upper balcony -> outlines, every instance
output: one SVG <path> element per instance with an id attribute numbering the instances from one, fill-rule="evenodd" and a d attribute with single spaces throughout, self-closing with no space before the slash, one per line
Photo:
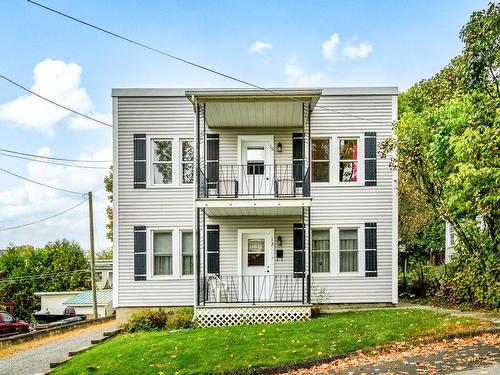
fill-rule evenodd
<path id="1" fill-rule="evenodd" d="M 215 90 L 187 91 L 186 94 L 193 104 L 196 112 L 195 156 L 197 207 L 209 209 L 216 206 L 218 210 L 211 210 L 222 215 L 235 214 L 235 209 L 245 215 L 260 214 L 265 210 L 270 214 L 299 214 L 302 208 L 310 205 L 310 115 L 321 94 L 321 90 L 288 90 Z"/>

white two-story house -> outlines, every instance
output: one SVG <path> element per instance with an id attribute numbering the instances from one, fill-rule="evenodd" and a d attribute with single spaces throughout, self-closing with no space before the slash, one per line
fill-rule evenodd
<path id="1" fill-rule="evenodd" d="M 114 159 L 114 245 L 113 300 L 119 321 L 124 321 L 130 313 L 144 308 L 194 306 L 201 326 L 308 318 L 313 303 L 397 303 L 397 212 L 396 175 L 387 159 L 380 158 L 377 143 L 392 136 L 392 125 L 397 117 L 397 87 L 318 88 L 261 90 L 243 89 L 113 89 Z"/>

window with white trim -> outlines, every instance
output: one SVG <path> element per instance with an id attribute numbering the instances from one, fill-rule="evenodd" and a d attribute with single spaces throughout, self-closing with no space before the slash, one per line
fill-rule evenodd
<path id="1" fill-rule="evenodd" d="M 339 182 L 346 183 L 359 181 L 358 170 L 359 172 L 359 140 L 356 138 L 338 138 L 338 147 L 339 153 L 338 157 L 339 175 Z"/>
<path id="2" fill-rule="evenodd" d="M 173 162 L 172 139 L 153 139 L 151 143 L 152 177 L 152 184 L 157 185 L 161 185 L 172 184 L 173 176 Z"/>
<path id="3" fill-rule="evenodd" d="M 330 232 L 327 228 L 323 230 L 312 230 L 312 273 L 330 273 Z"/>
<path id="4" fill-rule="evenodd" d="M 359 271 L 359 246 L 358 229 L 351 229 L 343 228 L 339 230 L 339 273 L 354 273 Z"/>
<path id="5" fill-rule="evenodd" d="M 193 183 L 194 177 L 194 143 L 192 139 L 188 140 L 181 140 L 181 184 L 189 184 Z"/>
<path id="6" fill-rule="evenodd" d="M 173 247 L 172 232 L 157 231 L 153 231 L 153 276 L 168 275 L 173 275 Z"/>
<path id="7" fill-rule="evenodd" d="M 182 275 L 193 275 L 194 271 L 193 260 L 193 232 L 187 231 L 181 231 L 181 240 L 182 262 Z"/>
<path id="8" fill-rule="evenodd" d="M 312 182 L 330 182 L 330 139 L 312 139 L 312 154 L 311 161 L 312 169 L 311 176 Z"/>

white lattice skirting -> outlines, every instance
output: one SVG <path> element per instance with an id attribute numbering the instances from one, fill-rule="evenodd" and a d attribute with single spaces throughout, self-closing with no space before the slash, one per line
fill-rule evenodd
<path id="1" fill-rule="evenodd" d="M 281 323 L 289 321 L 301 321 L 310 319 L 311 315 L 311 306 L 217 306 L 212 306 L 208 307 L 204 306 L 196 308 L 199 327 L 203 327 L 248 324 L 275 323 Z"/>

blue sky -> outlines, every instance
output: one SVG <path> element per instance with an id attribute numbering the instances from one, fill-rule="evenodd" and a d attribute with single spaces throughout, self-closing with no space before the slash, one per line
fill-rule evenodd
<path id="1" fill-rule="evenodd" d="M 220 1 L 140 1 L 40 0 L 45 4 L 182 57 L 189 59 L 262 86 L 273 87 L 303 86 L 355 86 L 394 85 L 404 90 L 419 80 L 433 75 L 462 49 L 457 35 L 472 11 L 486 7 L 487 1 Z M 111 87 L 232 87 L 238 85 L 228 80 L 149 52 L 52 14 L 21 0 L 0 0 L 0 42 L 2 46 L 1 73 L 29 87 L 34 85 L 46 95 L 93 116 L 110 121 Z M 78 159 L 109 159 L 111 155 L 111 130 L 102 126 L 96 127 L 29 97 L 0 79 L 0 148 Z M 0 172 L 0 228 L 36 220 L 68 208 L 78 202 L 79 197 L 37 187 Z M 59 167 L 8 158 L 0 155 L 0 167 L 43 182 L 78 191 L 96 191 L 96 231 L 98 248 L 109 246 L 104 236 L 106 198 L 101 185 L 105 170 L 87 170 Z M 0 233 L 0 249 L 10 243 L 41 245 L 50 240 L 65 237 L 79 241 L 87 248 L 87 213 L 85 204 L 70 213 L 41 224 Z M 37 66 L 38 81 L 34 83 L 34 70 Z"/>

